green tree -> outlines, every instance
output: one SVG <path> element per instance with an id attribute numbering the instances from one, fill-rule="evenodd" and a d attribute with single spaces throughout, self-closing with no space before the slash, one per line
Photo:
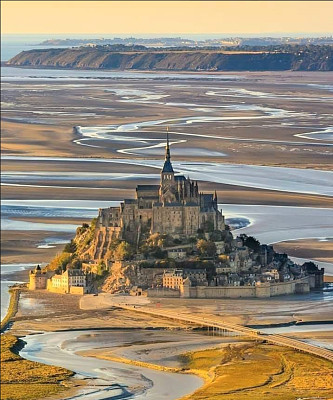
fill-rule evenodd
<path id="1" fill-rule="evenodd" d="M 167 251 L 163 251 L 158 245 L 151 254 L 154 255 L 152 256 L 159 259 L 163 259 L 167 257 Z"/>
<path id="2" fill-rule="evenodd" d="M 106 270 L 106 266 L 103 260 L 102 262 L 100 262 L 97 266 L 97 275 L 102 275 L 104 274 Z"/>
<path id="3" fill-rule="evenodd" d="M 116 248 L 114 252 L 114 256 L 116 260 L 129 260 L 133 255 L 134 254 L 132 246 L 128 243 L 124 241 L 122 241 Z"/>
<path id="4" fill-rule="evenodd" d="M 214 256 L 216 253 L 216 246 L 214 242 L 205 240 L 204 239 L 200 239 L 197 243 L 197 248 L 201 255 L 212 256 Z"/>
<path id="5" fill-rule="evenodd" d="M 57 255 L 49 264 L 46 268 L 47 271 L 52 271 L 60 269 L 65 270 L 66 266 L 71 262 L 72 258 L 72 254 L 64 252 L 61 252 L 63 253 Z"/>
<path id="6" fill-rule="evenodd" d="M 196 246 L 200 254 L 204 254 L 205 253 L 206 245 L 207 241 L 204 239 L 199 239 Z"/>
<path id="7" fill-rule="evenodd" d="M 166 234 L 154 233 L 155 234 L 151 234 L 147 240 L 147 246 L 152 248 L 155 247 L 164 247 L 173 245 L 173 238 L 170 236 Z"/>
<path id="8" fill-rule="evenodd" d="M 203 228 L 205 232 L 212 232 L 214 229 L 214 223 L 211 221 L 205 221 L 203 225 Z"/>
<path id="9" fill-rule="evenodd" d="M 223 240 L 222 237 L 222 232 L 219 230 L 214 230 L 210 235 L 210 240 L 214 241 L 215 242 L 221 241 Z"/>
<path id="10" fill-rule="evenodd" d="M 206 250 L 206 254 L 211 257 L 215 256 L 217 250 L 216 247 L 215 243 L 211 241 L 207 241 Z"/>
<path id="11" fill-rule="evenodd" d="M 72 238 L 72 241 L 71 239 L 70 243 L 67 243 L 64 249 L 64 252 L 69 253 L 75 253 L 77 249 L 77 247 L 75 243 Z"/>
<path id="12" fill-rule="evenodd" d="M 244 243 L 245 245 L 246 246 L 256 252 L 256 253 L 259 252 L 260 248 L 260 242 L 258 240 L 251 236 L 247 237 Z"/>
<path id="13" fill-rule="evenodd" d="M 79 237 L 81 235 L 89 229 L 89 224 L 85 223 L 83 223 L 82 226 L 77 228 L 76 233 Z"/>
<path id="14" fill-rule="evenodd" d="M 109 249 L 112 251 L 110 252 L 114 252 L 121 242 L 119 239 L 113 239 L 110 244 L 109 247 Z"/>

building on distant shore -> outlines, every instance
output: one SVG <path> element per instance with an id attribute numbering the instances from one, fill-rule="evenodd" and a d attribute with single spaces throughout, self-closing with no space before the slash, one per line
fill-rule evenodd
<path id="1" fill-rule="evenodd" d="M 167 133 L 165 161 L 161 173 L 160 185 L 138 185 L 136 189 L 136 199 L 124 199 L 119 207 L 112 207 L 99 210 L 98 221 L 97 225 L 104 236 L 101 240 L 106 248 L 112 239 L 117 238 L 125 240 L 132 244 L 137 244 L 143 232 L 167 234 L 177 237 L 196 235 L 199 229 L 221 230 L 225 229 L 224 217 L 218 207 L 217 194 L 199 192 L 198 182 L 184 176 L 175 174 L 171 161 L 169 138 Z"/>

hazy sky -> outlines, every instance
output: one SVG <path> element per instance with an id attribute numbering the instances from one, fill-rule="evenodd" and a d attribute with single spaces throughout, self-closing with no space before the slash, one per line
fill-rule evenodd
<path id="1" fill-rule="evenodd" d="M 55 34 L 59 33 L 116 34 L 169 34 L 186 33 L 190 34 L 239 33 L 257 34 L 270 33 L 327 33 L 332 32 L 333 11 L 333 1 L 327 1 L 229 1 L 81 1 L 17 1 L 1 0 L 1 11 L 2 33 L 44 33 Z"/>

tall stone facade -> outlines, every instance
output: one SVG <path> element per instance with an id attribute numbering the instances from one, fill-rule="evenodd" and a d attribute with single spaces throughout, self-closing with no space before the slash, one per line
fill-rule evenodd
<path id="1" fill-rule="evenodd" d="M 31 290 L 46 289 L 47 285 L 47 281 L 48 277 L 45 272 L 42 272 L 41 267 L 38 265 L 35 269 L 30 271 L 29 278 L 29 290 Z"/>
<path id="2" fill-rule="evenodd" d="M 196 235 L 198 229 L 209 230 L 225 230 L 224 217 L 218 209 L 217 195 L 199 192 L 198 183 L 182 175 L 175 175 L 171 161 L 169 139 L 167 134 L 166 154 L 159 185 L 137 185 L 135 199 L 125 199 L 119 206 L 99 210 L 97 226 L 100 230 L 105 232 L 105 245 L 116 237 L 127 241 L 133 244 L 137 244 L 142 234 L 147 233 L 154 233 L 169 234 L 175 237 Z"/>

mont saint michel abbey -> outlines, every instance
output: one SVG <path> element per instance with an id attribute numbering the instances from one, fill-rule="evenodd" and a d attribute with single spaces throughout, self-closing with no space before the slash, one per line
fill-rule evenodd
<path id="1" fill-rule="evenodd" d="M 138 185 L 136 189 L 136 199 L 124 199 L 119 207 L 112 207 L 99 210 L 98 224 L 99 228 L 106 231 L 109 240 L 116 238 L 123 239 L 133 244 L 137 244 L 144 233 L 154 233 L 169 234 L 176 237 L 195 235 L 199 229 L 207 230 L 207 228 L 219 230 L 225 230 L 224 217 L 218 209 L 216 192 L 207 194 L 199 191 L 198 183 L 191 180 L 183 175 L 175 175 L 171 161 L 169 138 L 167 131 L 167 140 L 165 158 L 159 185 Z"/>

